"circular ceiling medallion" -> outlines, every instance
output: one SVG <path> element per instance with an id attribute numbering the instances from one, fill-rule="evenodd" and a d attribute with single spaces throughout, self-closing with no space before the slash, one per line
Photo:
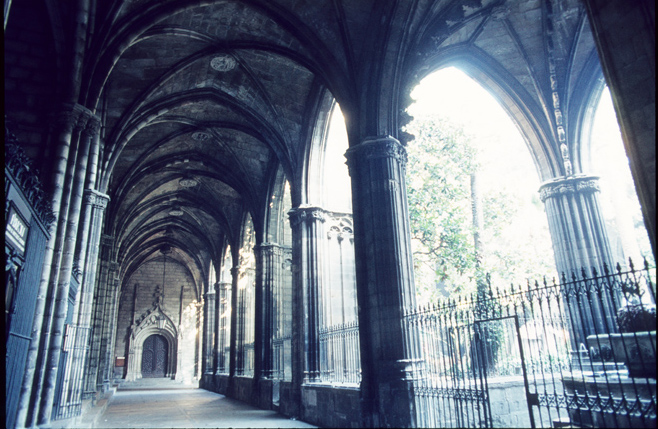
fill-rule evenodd
<path id="1" fill-rule="evenodd" d="M 218 71 L 223 72 L 229 71 L 233 69 L 237 65 L 236 59 L 229 55 L 220 55 L 212 59 L 210 64 L 212 68 Z"/>
<path id="2" fill-rule="evenodd" d="M 179 207 L 175 207 L 171 209 L 170 209 L 168 213 L 171 216 L 181 216 L 184 214 L 183 210 Z"/>
<path id="3" fill-rule="evenodd" d="M 196 141 L 205 141 L 209 139 L 210 137 L 211 136 L 207 133 L 203 132 L 194 132 L 192 135 L 192 139 Z"/>
<path id="4" fill-rule="evenodd" d="M 190 188 L 195 186 L 199 183 L 196 179 L 189 177 L 184 177 L 186 178 L 181 178 L 179 181 L 179 185 L 182 187 L 186 188 Z"/>

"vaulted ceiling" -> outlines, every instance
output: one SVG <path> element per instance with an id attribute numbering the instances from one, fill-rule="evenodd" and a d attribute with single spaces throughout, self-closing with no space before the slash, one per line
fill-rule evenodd
<path id="1" fill-rule="evenodd" d="M 328 113 L 322 108 L 327 91 L 341 104 L 352 137 L 382 130 L 365 130 L 370 112 L 382 123 L 395 124 L 388 132 L 402 139 L 409 91 L 426 74 L 441 65 L 457 64 L 496 94 L 526 134 L 542 178 L 558 175 L 561 165 L 558 148 L 545 143 L 557 141 L 554 99 L 556 91 L 563 106 L 583 104 L 582 86 L 591 80 L 592 63 L 599 64 L 580 0 L 445 0 L 433 1 L 325 0 L 129 0 L 91 2 L 78 102 L 102 115 L 105 150 L 102 155 L 99 188 L 112 198 L 106 214 L 107 233 L 114 236 L 123 273 L 129 273 L 144 261 L 157 256 L 163 243 L 173 247 L 172 255 L 189 268 L 198 282 L 207 277 L 208 261 L 219 263 L 225 243 L 237 243 L 240 226 L 248 212 L 253 217 L 256 230 L 261 229 L 277 172 L 281 169 L 293 185 L 293 201 L 301 203 L 303 168 L 318 115 Z M 54 3 L 47 1 L 56 40 L 65 18 L 57 25 Z M 11 13 L 26 5 L 16 1 Z M 572 130 L 569 139 L 578 139 Z"/>

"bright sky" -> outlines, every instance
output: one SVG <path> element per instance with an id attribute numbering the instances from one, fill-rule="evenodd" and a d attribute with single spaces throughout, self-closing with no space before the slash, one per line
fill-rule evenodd
<path id="1" fill-rule="evenodd" d="M 411 94 L 416 101 L 409 109 L 412 116 L 433 115 L 447 116 L 464 125 L 468 132 L 475 135 L 478 149 L 483 159 L 487 160 L 481 173 L 483 186 L 523 186 L 525 193 L 530 194 L 538 191 L 540 184 L 531 156 L 519 131 L 507 114 L 494 98 L 482 87 L 461 71 L 452 66 L 431 74 L 424 79 Z"/>
<path id="2" fill-rule="evenodd" d="M 346 128 L 345 121 L 339 106 L 337 104 L 332 115 L 328 133 L 327 142 L 328 146 L 325 155 L 325 166 L 331 166 L 325 169 L 325 180 L 330 186 L 325 190 L 326 194 L 324 203 L 329 210 L 341 212 L 352 212 L 351 199 L 351 183 L 348 168 L 346 164 L 345 153 L 349 147 Z"/>
<path id="3" fill-rule="evenodd" d="M 592 172 L 600 176 L 601 192 L 601 204 L 604 217 L 618 229 L 623 247 L 626 253 L 625 258 L 631 257 L 635 261 L 641 261 L 640 248 L 646 253 L 649 245 L 646 230 L 635 228 L 635 224 L 642 222 L 641 210 L 630 170 L 629 161 L 624 149 L 618 123 L 612 102 L 610 92 L 606 89 L 603 93 L 596 112 L 592 134 L 592 145 L 596 145 L 596 150 L 592 151 Z"/>
<path id="4" fill-rule="evenodd" d="M 413 92 L 412 97 L 417 101 L 409 108 L 410 114 L 418 116 L 433 114 L 447 116 L 465 125 L 467 130 L 475 134 L 482 158 L 487 160 L 481 183 L 491 186 L 525 186 L 524 193 L 530 195 L 538 190 L 540 182 L 528 150 L 520 133 L 505 111 L 487 91 L 461 71 L 452 66 L 428 75 Z M 603 92 L 596 114 L 592 134 L 592 144 L 597 147 L 593 152 L 592 167 L 584 166 L 588 173 L 600 175 L 603 194 L 601 201 L 603 214 L 610 222 L 617 221 L 628 254 L 637 254 L 637 250 L 627 250 L 637 247 L 637 241 L 649 240 L 634 232 L 633 221 L 641 220 L 640 207 L 637 199 L 610 94 L 607 89 Z"/>
<path id="5" fill-rule="evenodd" d="M 437 114 L 448 116 L 460 121 L 471 122 L 474 117 L 479 117 L 484 121 L 495 126 L 500 119 L 502 113 L 503 119 L 508 120 L 507 116 L 499 105 L 487 91 L 461 71 L 452 66 L 431 74 L 424 79 L 411 94 L 416 101 L 409 110 L 413 113 L 421 114 Z M 441 100 L 448 100 L 443 104 Z"/>

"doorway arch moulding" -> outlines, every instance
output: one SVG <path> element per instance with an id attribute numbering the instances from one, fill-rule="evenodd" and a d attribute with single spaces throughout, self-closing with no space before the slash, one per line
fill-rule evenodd
<path id="1" fill-rule="evenodd" d="M 126 381 L 133 381 L 142 378 L 141 367 L 143 349 L 143 345 L 146 339 L 152 335 L 157 334 L 164 336 L 168 342 L 166 378 L 174 378 L 176 374 L 177 363 L 178 339 L 178 331 L 170 317 L 164 312 L 159 303 L 157 303 L 152 310 L 147 311 L 130 329 L 128 361 L 127 364 Z"/>

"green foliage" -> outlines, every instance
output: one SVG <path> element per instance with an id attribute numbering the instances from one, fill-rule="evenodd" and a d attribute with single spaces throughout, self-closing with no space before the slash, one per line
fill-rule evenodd
<path id="1" fill-rule="evenodd" d="M 407 185 L 417 286 L 420 290 L 433 295 L 438 286 L 450 292 L 461 291 L 464 286 L 463 277 L 471 274 L 475 266 L 475 256 L 472 237 L 470 190 L 470 174 L 476 169 L 475 150 L 470 144 L 470 138 L 461 127 L 440 119 L 434 120 L 416 120 L 407 129 L 417 137 L 408 148 Z"/>
<path id="2" fill-rule="evenodd" d="M 497 159 L 495 167 L 504 169 L 503 173 L 497 172 L 479 162 L 481 147 L 476 147 L 476 137 L 467 133 L 462 126 L 443 118 L 431 117 L 420 117 L 411 122 L 405 131 L 416 137 L 408 146 L 407 185 L 416 286 L 420 299 L 433 301 L 441 295 L 470 294 L 477 290 L 476 284 L 484 278 L 484 273 L 490 273 L 494 285 L 503 286 L 512 283 L 524 283 L 527 278 L 536 279 L 555 272 L 554 263 L 543 205 L 535 194 L 530 199 L 518 189 L 518 178 L 506 181 L 510 186 L 489 183 L 505 175 L 515 164 L 514 153 L 505 152 L 504 165 L 500 161 L 501 151 L 490 147 L 501 142 L 488 139 L 483 161 L 490 161 L 492 156 Z M 476 261 L 470 176 L 477 172 L 482 185 L 480 205 L 484 224 L 479 232 L 482 245 L 479 265 Z"/>

